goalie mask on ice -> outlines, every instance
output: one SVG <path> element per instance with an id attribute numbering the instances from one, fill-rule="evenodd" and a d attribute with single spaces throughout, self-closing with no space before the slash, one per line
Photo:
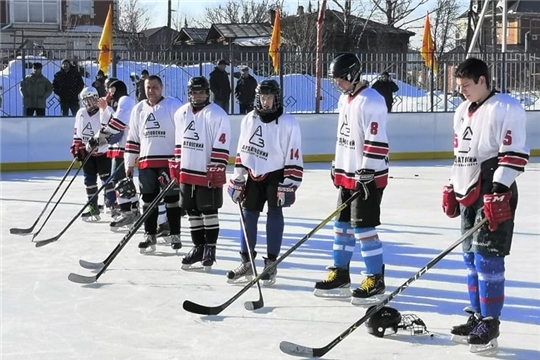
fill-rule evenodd
<path id="1" fill-rule="evenodd" d="M 126 199 L 130 199 L 136 196 L 136 188 L 134 183 L 132 179 L 128 177 L 123 179 L 118 182 L 115 188 L 118 197 Z"/>

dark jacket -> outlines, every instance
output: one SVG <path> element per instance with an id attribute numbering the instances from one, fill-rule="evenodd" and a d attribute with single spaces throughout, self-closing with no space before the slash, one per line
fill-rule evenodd
<path id="1" fill-rule="evenodd" d="M 147 97 L 145 91 L 145 79 L 143 79 L 141 78 L 136 84 L 136 97 L 139 102 L 143 100 L 147 99 Z"/>
<path id="2" fill-rule="evenodd" d="M 99 97 L 105 97 L 107 92 L 105 86 L 105 81 L 107 78 L 106 76 L 101 78 L 96 78 L 96 80 L 92 83 L 92 87 L 93 87 L 98 91 Z"/>
<path id="3" fill-rule="evenodd" d="M 371 87 L 381 94 L 384 98 L 389 112 L 390 112 L 392 107 L 393 101 L 393 93 L 398 91 L 399 87 L 393 81 L 389 80 L 387 81 L 377 80 Z"/>
<path id="4" fill-rule="evenodd" d="M 46 109 L 46 100 L 51 94 L 53 89 L 50 81 L 46 77 L 42 75 L 29 74 L 21 81 L 20 86 L 20 92 L 23 97 L 24 107 L 27 108 L 33 108 Z"/>
<path id="5" fill-rule="evenodd" d="M 252 104 L 254 103 L 256 88 L 258 84 L 255 78 L 250 75 L 246 78 L 242 77 L 239 79 L 235 88 L 235 95 L 238 100 L 239 104 Z"/>
<path id="6" fill-rule="evenodd" d="M 54 93 L 60 98 L 60 101 L 78 101 L 78 96 L 84 87 L 84 84 L 81 76 L 76 67 L 72 66 L 68 72 L 61 70 L 56 73 L 54 77 L 53 84 Z"/>
<path id="7" fill-rule="evenodd" d="M 210 84 L 210 88 L 214 96 L 215 100 L 230 100 L 231 89 L 228 75 L 226 71 L 221 71 L 216 67 L 210 74 L 210 78 L 209 80 Z"/>

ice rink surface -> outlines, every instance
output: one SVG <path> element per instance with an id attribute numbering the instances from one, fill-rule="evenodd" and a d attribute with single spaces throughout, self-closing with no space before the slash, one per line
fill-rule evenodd
<path id="1" fill-rule="evenodd" d="M 332 223 L 327 225 L 280 264 L 276 286 L 263 289 L 265 307 L 252 312 L 244 308 L 243 301 L 259 299 L 256 287 L 247 291 L 243 296 L 217 316 L 200 316 L 183 311 L 182 302 L 187 299 L 205 305 L 219 305 L 241 290 L 241 286 L 227 284 L 225 273 L 239 264 L 239 219 L 237 206 L 226 196 L 220 213 L 221 227 L 216 263 L 211 273 L 182 271 L 180 259 L 191 247 L 187 219 L 183 219 L 183 248 L 178 256 L 166 244 L 159 244 L 155 254 L 141 255 L 136 246 L 142 238 L 142 231 L 134 237 L 95 284 L 83 285 L 72 283 L 66 278 L 71 271 L 85 276 L 96 273 L 78 266 L 79 259 L 96 262 L 103 261 L 125 234 L 109 231 L 107 215 L 98 223 L 84 223 L 79 219 L 59 241 L 36 249 L 29 236 L 9 235 L 12 227 L 28 228 L 35 221 L 64 172 L 2 173 L 1 181 L 1 359 L 254 359 L 293 359 L 279 350 L 279 343 L 284 340 L 311 347 L 322 347 L 363 316 L 367 309 L 353 306 L 348 301 L 315 298 L 312 294 L 314 283 L 326 277 L 325 267 L 332 264 Z M 384 243 L 387 291 L 392 291 L 460 237 L 459 220 L 446 218 L 441 210 L 441 190 L 450 175 L 450 162 L 397 162 L 391 164 L 391 178 L 383 199 L 380 238 Z M 372 337 L 362 325 L 326 355 L 326 359 L 375 360 L 413 360 L 476 359 L 467 346 L 451 343 L 449 328 L 466 320 L 462 308 L 468 304 L 465 281 L 466 274 L 459 247 L 389 304 L 404 314 L 417 314 L 435 336 L 412 336 L 406 331 L 384 339 Z M 503 310 L 498 354 L 491 358 L 510 360 L 540 360 L 540 161 L 534 157 L 518 181 L 520 194 L 512 252 L 506 261 L 506 304 Z M 307 164 L 302 187 L 297 191 L 297 203 L 285 212 L 285 230 L 282 254 L 335 210 L 337 192 L 330 182 L 327 164 Z M 55 236 L 85 203 L 83 179 L 79 176 L 37 239 Z M 357 246 L 351 267 L 352 286 L 357 287 L 362 278 L 363 263 Z M 257 267 L 262 270 L 265 252 L 264 215 L 259 227 Z"/>

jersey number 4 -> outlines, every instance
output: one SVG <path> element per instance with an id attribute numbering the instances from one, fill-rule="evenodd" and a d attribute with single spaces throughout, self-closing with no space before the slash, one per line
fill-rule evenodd
<path id="1" fill-rule="evenodd" d="M 218 141 L 222 143 L 223 144 L 227 143 L 226 142 L 226 134 L 224 133 L 222 133 L 219 138 Z"/>

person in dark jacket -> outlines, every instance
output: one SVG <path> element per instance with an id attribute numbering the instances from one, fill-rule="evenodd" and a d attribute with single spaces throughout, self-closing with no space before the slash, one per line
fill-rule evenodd
<path id="1" fill-rule="evenodd" d="M 105 80 L 108 78 L 104 74 L 102 70 L 99 70 L 96 76 L 96 80 L 92 83 L 92 87 L 93 87 L 98 91 L 99 97 L 102 97 L 106 96 L 107 92 L 105 86 Z"/>
<path id="2" fill-rule="evenodd" d="M 50 81 L 46 77 L 42 75 L 42 64 L 37 62 L 33 64 L 33 72 L 25 77 L 21 82 L 20 87 L 20 92 L 23 98 L 25 113 L 26 116 L 37 116 L 45 116 L 46 100 L 51 94 L 53 89 Z"/>
<path id="3" fill-rule="evenodd" d="M 246 114 L 252 111 L 256 92 L 256 89 L 258 84 L 255 78 L 249 74 L 249 67 L 245 66 L 242 70 L 241 76 L 237 83 L 235 90 L 235 95 L 239 103 L 240 110 L 240 114 Z"/>
<path id="4" fill-rule="evenodd" d="M 393 93 L 398 92 L 399 88 L 392 80 L 389 75 L 386 71 L 382 73 L 380 77 L 371 87 L 381 94 L 384 97 L 389 114 L 392 110 L 393 98 Z"/>
<path id="5" fill-rule="evenodd" d="M 141 71 L 141 76 L 137 83 L 136 84 L 136 97 L 139 102 L 143 100 L 147 99 L 147 97 L 145 91 L 145 81 L 149 76 L 149 72 L 145 69 Z"/>
<path id="6" fill-rule="evenodd" d="M 54 75 L 53 86 L 54 93 L 58 96 L 62 113 L 62 116 L 69 116 L 69 112 L 71 109 L 72 116 L 75 116 L 80 107 L 78 95 L 84 87 L 84 83 L 80 74 L 77 68 L 73 67 L 68 59 L 63 59 L 61 65 L 61 70 Z"/>
<path id="7" fill-rule="evenodd" d="M 209 78 L 211 92 L 213 93 L 213 102 L 220 106 L 222 108 L 229 114 L 229 104 L 231 92 L 231 87 L 228 75 L 225 69 L 227 65 L 226 61 L 222 59 L 218 62 L 216 67 L 210 74 L 210 80 Z"/>

